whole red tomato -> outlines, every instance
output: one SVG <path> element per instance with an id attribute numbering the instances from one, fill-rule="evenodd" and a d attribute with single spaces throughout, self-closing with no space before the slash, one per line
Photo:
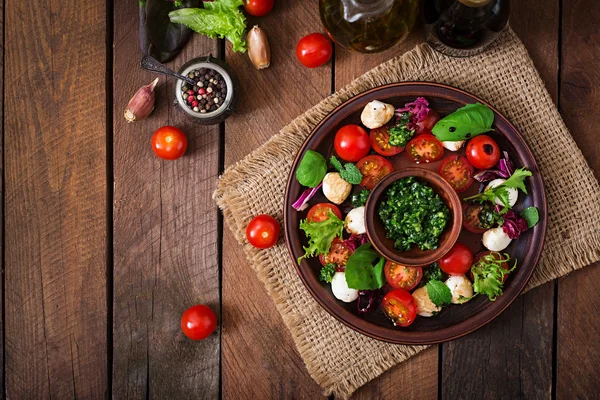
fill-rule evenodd
<path id="1" fill-rule="evenodd" d="M 469 248 L 465 245 L 457 242 L 448 253 L 438 261 L 440 268 L 446 273 L 450 275 L 462 275 L 469 271 L 473 263 L 473 254 Z"/>
<path id="2" fill-rule="evenodd" d="M 299 61 L 305 66 L 309 68 L 313 68 L 318 67 L 326 63 L 332 57 L 333 47 L 331 42 L 328 37 L 320 33 L 312 33 L 302 38 L 298 43 L 296 49 L 296 54 Z"/>
<path id="3" fill-rule="evenodd" d="M 475 168 L 482 169 L 489 169 L 495 166 L 498 162 L 500 158 L 500 150 L 498 145 L 490 136 L 484 135 L 480 135 L 471 139 L 466 146 L 466 155 L 468 160 Z"/>
<path id="4" fill-rule="evenodd" d="M 246 237 L 250 244 L 257 248 L 264 249 L 272 247 L 277 243 L 280 231 L 280 226 L 277 220 L 269 215 L 263 214 L 253 218 L 248 225 L 246 231 Z"/>
<path id="5" fill-rule="evenodd" d="M 153 134 L 151 142 L 154 153 L 161 158 L 169 160 L 174 160 L 180 158 L 185 152 L 187 148 L 188 142 L 187 138 L 184 132 L 177 128 L 172 126 L 165 126 L 160 128 Z"/>
<path id="6" fill-rule="evenodd" d="M 337 132 L 334 138 L 334 147 L 337 154 L 344 160 L 352 162 L 358 161 L 369 153 L 371 145 L 369 137 L 364 129 L 357 125 L 351 124 L 342 127 Z"/>
<path id="7" fill-rule="evenodd" d="M 272 9 L 274 5 L 274 0 L 245 0 L 244 7 L 245 11 L 250 15 L 259 17 L 268 14 Z"/>
<path id="8" fill-rule="evenodd" d="M 212 334 L 216 328 L 217 324 L 217 319 L 215 313 L 208 306 L 200 304 L 189 308 L 184 312 L 181 318 L 181 328 L 183 332 L 189 339 L 196 340 L 203 340 Z"/>

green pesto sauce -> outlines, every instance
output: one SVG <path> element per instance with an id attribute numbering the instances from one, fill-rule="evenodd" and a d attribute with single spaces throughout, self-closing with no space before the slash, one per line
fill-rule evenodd
<path id="1" fill-rule="evenodd" d="M 394 247 L 400 251 L 410 250 L 414 245 L 418 246 L 421 250 L 436 249 L 438 245 L 438 239 L 446 226 L 449 218 L 449 209 L 439 196 L 429 185 L 418 180 L 414 177 L 406 177 L 395 182 L 385 191 L 385 197 L 379 207 L 379 215 L 383 222 L 387 238 L 395 241 Z"/>

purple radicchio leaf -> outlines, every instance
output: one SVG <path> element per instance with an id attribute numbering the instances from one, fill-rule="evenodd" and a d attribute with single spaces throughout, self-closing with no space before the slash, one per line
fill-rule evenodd
<path id="1" fill-rule="evenodd" d="M 508 154 L 505 150 L 503 153 L 504 158 L 501 158 L 498 163 L 495 167 L 495 169 L 491 169 L 479 171 L 477 174 L 473 175 L 474 179 L 480 182 L 488 182 L 498 178 L 508 179 L 514 172 L 514 166 L 512 162 L 509 158 Z"/>
<path id="2" fill-rule="evenodd" d="M 353 251 L 360 246 L 368 242 L 368 238 L 367 238 L 366 234 L 352 234 L 349 238 L 344 240 L 343 243 Z"/>
<path id="3" fill-rule="evenodd" d="M 367 313 L 373 309 L 377 299 L 380 297 L 381 292 L 380 288 L 375 290 L 365 290 L 359 291 L 359 295 L 357 303 L 357 310 L 359 315 Z"/>
<path id="4" fill-rule="evenodd" d="M 309 188 L 304 191 L 296 201 L 292 204 L 292 207 L 298 211 L 301 211 L 307 208 L 308 206 L 307 202 L 314 196 L 321 187 L 323 183 L 320 183 L 317 187 L 313 188 Z"/>
<path id="5" fill-rule="evenodd" d="M 516 214 L 513 210 L 509 209 L 506 213 L 502 215 L 504 222 L 502 226 L 504 232 L 512 239 L 517 239 L 521 233 L 525 232 L 528 228 L 526 220 L 520 216 Z M 502 206 L 495 205 L 495 211 L 499 213 L 502 209 Z"/>
<path id="6" fill-rule="evenodd" d="M 410 116 L 410 120 L 406 125 L 408 129 L 413 130 L 415 129 L 417 123 L 423 121 L 427 116 L 430 111 L 429 104 L 427 100 L 422 97 L 418 97 L 414 102 L 406 103 L 404 107 L 396 109 L 396 116 L 399 120 L 404 113 L 408 112 Z"/>

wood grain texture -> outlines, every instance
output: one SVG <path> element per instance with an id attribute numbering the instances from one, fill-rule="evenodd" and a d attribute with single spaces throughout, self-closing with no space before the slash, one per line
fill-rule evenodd
<path id="1" fill-rule="evenodd" d="M 7 233 L 5 253 L 6 369 L 6 397 L 17 399 L 73 398 L 104 398 L 107 394 L 106 210 L 106 102 L 105 79 L 106 53 L 106 3 L 99 1 L 83 5 L 75 0 L 56 1 L 42 0 L 33 6 L 20 2 L 5 2 L 5 121 L 5 228 Z"/>
<path id="2" fill-rule="evenodd" d="M 560 108 L 561 114 L 597 178 L 600 178 L 600 146 L 598 142 L 598 126 L 597 122 L 600 117 L 600 89 L 598 85 L 600 74 L 597 65 L 600 55 L 600 5 L 596 2 L 576 0 L 563 0 L 561 76 L 560 85 Z M 600 345 L 597 339 L 600 328 L 597 306 L 600 302 L 600 293 L 597 288 L 597 284 L 600 280 L 600 262 L 558 280 L 558 290 L 556 398 L 595 398 L 598 394 L 598 371 L 600 367 Z"/>
<path id="3" fill-rule="evenodd" d="M 226 231 L 223 237 L 223 280 L 222 285 L 223 315 L 222 350 L 223 398 L 281 398 L 314 399 L 322 396 L 322 390 L 310 377 L 272 300 L 248 263 L 242 250 L 230 232 Z M 258 22 L 268 35 L 272 56 L 271 65 L 267 70 L 256 71 L 245 54 L 233 53 L 227 44 L 226 59 L 238 76 L 241 88 L 237 113 L 225 122 L 225 165 L 231 165 L 261 145 L 294 118 L 329 94 L 331 87 L 331 63 L 311 70 L 299 65 L 294 50 L 297 41 L 304 35 L 321 30 L 316 3 L 298 0 L 276 2 L 273 11 L 265 17 L 247 22 L 249 27 Z"/>
<path id="4" fill-rule="evenodd" d="M 2 123 L 0 126 L 0 155 L 0 195 L 4 200 L 4 164 L 3 160 L 4 156 L 4 151 L 3 147 L 4 139 L 4 78 L 0 81 L 0 120 Z M 4 77 L 4 1 L 0 5 L 0 76 Z M 0 387 L 2 390 L 0 393 L 0 399 L 5 398 L 5 364 L 3 361 L 0 370 L 1 375 L 0 380 Z M 4 361 L 4 319 L 0 323 L 0 358 Z M 0 254 L 4 254 L 4 229 L 0 229 Z M 0 201 L 0 214 L 2 217 L 2 222 L 4 225 L 4 201 Z M 4 287 L 0 288 L 0 307 L 3 307 L 4 299 Z M 4 267 L 3 263 L 4 257 L 0 263 L 0 268 L 2 271 L 2 279 L 4 279 Z"/>
<path id="5" fill-rule="evenodd" d="M 219 291 L 217 209 L 210 196 L 216 187 L 219 159 L 219 126 L 203 127 L 183 118 L 183 113 L 172 106 L 175 81 L 161 76 L 157 92 L 156 108 L 149 119 L 128 124 L 122 116 L 129 99 L 141 86 L 149 83 L 155 76 L 139 68 L 140 51 L 137 39 L 138 17 L 137 2 L 115 2 L 114 63 L 114 218 L 113 398 L 160 398 L 170 399 L 197 398 L 217 398 L 219 391 L 220 330 L 204 341 L 193 342 L 184 336 L 180 327 L 181 314 L 190 306 L 201 303 L 209 305 L 215 312 L 219 311 Z M 175 125 L 187 134 L 189 143 L 186 155 L 175 161 L 160 160 L 152 151 L 150 141 L 155 130 L 164 125 Z M 210 52 L 217 53 L 217 43 L 196 34 L 193 39 L 170 65 L 174 70 L 190 59 Z"/>

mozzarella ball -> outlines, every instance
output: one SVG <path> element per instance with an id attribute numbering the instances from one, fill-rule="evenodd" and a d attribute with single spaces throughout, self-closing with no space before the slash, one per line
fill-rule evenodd
<path id="1" fill-rule="evenodd" d="M 417 310 L 418 315 L 425 317 L 431 317 L 435 315 L 440 311 L 441 311 L 441 307 L 435 305 L 431 300 L 428 294 L 426 287 L 425 286 L 415 290 L 412 294 Z"/>
<path id="2" fill-rule="evenodd" d="M 518 199 L 518 190 L 515 188 L 507 188 L 509 195 L 509 207 L 513 207 L 516 203 Z M 498 186 L 507 180 L 499 178 L 489 182 L 485 189 L 486 191 L 490 189 Z M 494 201 L 496 205 L 505 206 L 500 199 L 496 197 Z"/>
<path id="3" fill-rule="evenodd" d="M 364 213 L 365 213 L 365 207 L 363 206 L 351 210 L 347 215 L 345 219 L 344 224 L 346 231 L 351 234 L 362 234 L 366 233 Z"/>
<path id="4" fill-rule="evenodd" d="M 482 241 L 483 245 L 490 251 L 501 251 L 505 249 L 509 245 L 512 240 L 504 231 L 502 227 L 497 227 L 488 230 L 483 234 Z"/>
<path id="5" fill-rule="evenodd" d="M 359 296 L 359 290 L 349 288 L 347 284 L 344 272 L 336 272 L 333 277 L 331 283 L 332 292 L 337 299 L 347 303 L 355 301 Z"/>
<path id="6" fill-rule="evenodd" d="M 465 140 L 461 140 L 463 141 L 443 141 L 442 143 L 443 147 L 451 151 L 457 151 L 462 147 L 465 142 Z"/>
<path id="7" fill-rule="evenodd" d="M 322 190 L 326 198 L 333 203 L 338 205 L 344 202 L 349 195 L 352 189 L 352 185 L 348 182 L 341 178 L 340 173 L 336 172 L 331 172 L 326 174 L 323 180 Z"/>
<path id="8" fill-rule="evenodd" d="M 451 304 L 461 304 L 466 302 L 470 300 L 473 295 L 473 289 L 472 284 L 466 276 L 462 275 L 451 275 L 445 282 L 446 285 L 450 290 L 452 294 Z"/>
<path id="9" fill-rule="evenodd" d="M 384 125 L 392 119 L 395 113 L 394 106 L 375 100 L 367 104 L 363 110 L 361 114 L 361 120 L 363 124 L 370 129 L 378 128 Z"/>

